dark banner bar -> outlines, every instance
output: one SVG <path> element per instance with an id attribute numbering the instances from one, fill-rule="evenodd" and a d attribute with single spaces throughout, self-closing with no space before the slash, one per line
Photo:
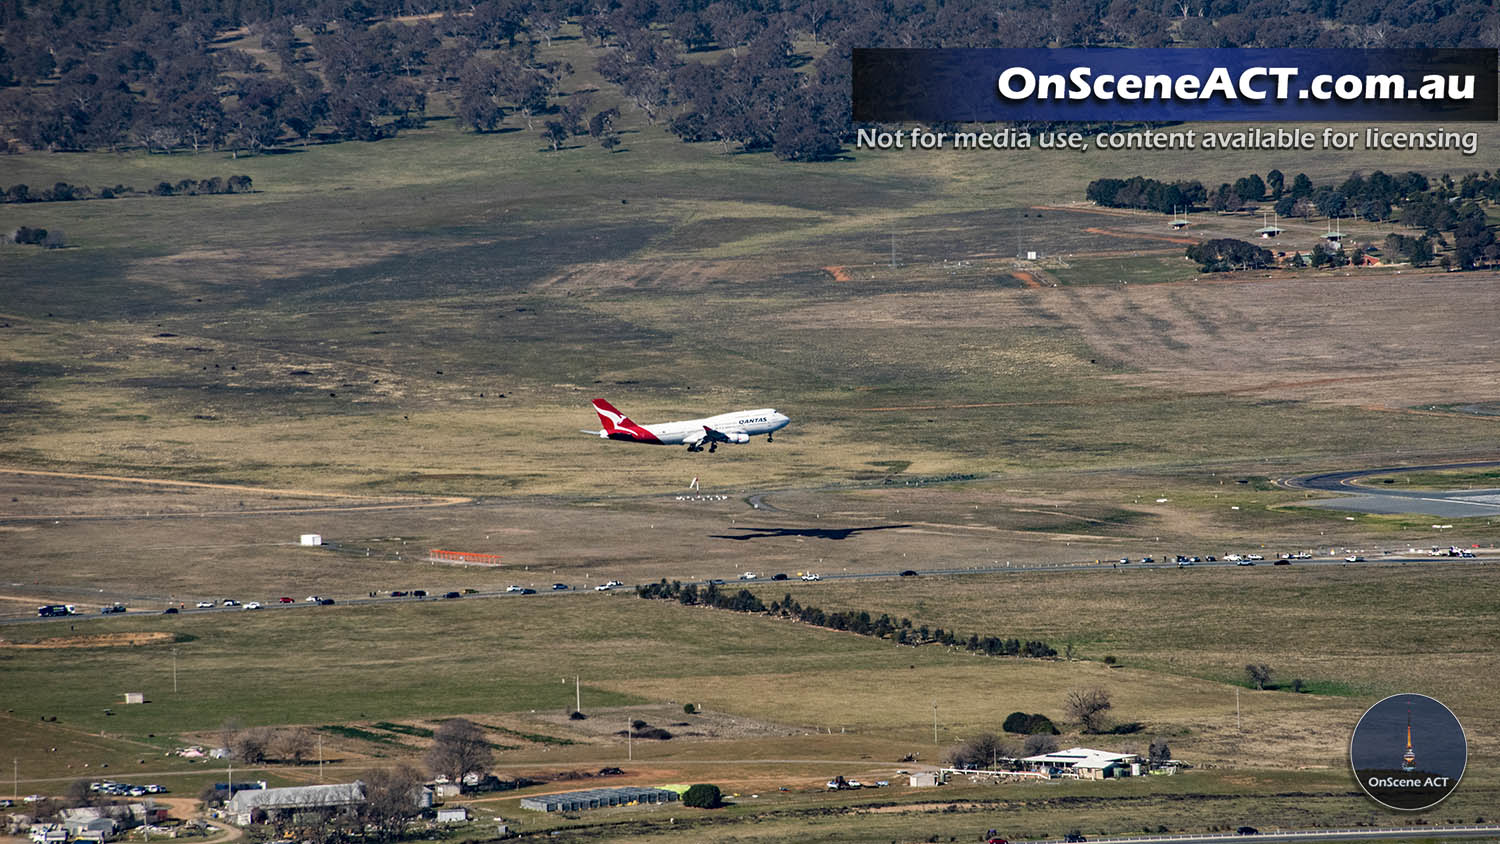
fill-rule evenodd
<path id="1" fill-rule="evenodd" d="M 872 49 L 853 50 L 853 120 L 859 122 L 1112 121 L 1495 121 L 1500 100 L 1495 49 Z"/>

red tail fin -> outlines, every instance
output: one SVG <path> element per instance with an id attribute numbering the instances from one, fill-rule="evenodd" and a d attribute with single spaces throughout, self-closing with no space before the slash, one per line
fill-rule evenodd
<path id="1" fill-rule="evenodd" d="M 604 399 L 593 399 L 592 403 L 601 422 L 605 436 L 614 439 L 630 440 L 656 444 L 660 444 L 660 440 L 647 429 L 635 423 Z"/>
<path id="2" fill-rule="evenodd" d="M 607 401 L 601 398 L 596 398 L 592 402 L 606 434 L 620 432 L 635 426 L 631 420 Z"/>

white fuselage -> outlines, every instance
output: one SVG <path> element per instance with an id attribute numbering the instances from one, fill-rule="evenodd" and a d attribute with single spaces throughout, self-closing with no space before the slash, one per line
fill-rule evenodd
<path id="1" fill-rule="evenodd" d="M 691 438 L 701 437 L 706 427 L 727 435 L 742 433 L 748 436 L 770 435 L 786 426 L 790 420 L 787 416 L 769 408 L 736 411 L 705 418 L 641 425 L 663 444 L 672 445 L 681 444 Z"/>

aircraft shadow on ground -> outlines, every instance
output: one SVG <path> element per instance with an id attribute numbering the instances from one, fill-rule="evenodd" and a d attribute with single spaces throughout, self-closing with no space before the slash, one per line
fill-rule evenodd
<path id="1" fill-rule="evenodd" d="M 753 532 L 737 535 L 709 535 L 712 538 L 741 541 L 748 540 L 781 537 L 793 537 L 844 540 L 855 534 L 864 532 L 912 527 L 910 524 L 892 524 L 866 527 L 836 528 L 776 528 L 768 527 L 739 529 Z"/>

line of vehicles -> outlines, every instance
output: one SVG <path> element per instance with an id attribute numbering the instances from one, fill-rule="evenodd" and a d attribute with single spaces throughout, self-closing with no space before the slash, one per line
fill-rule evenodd
<path id="1" fill-rule="evenodd" d="M 1175 563 L 1179 568 L 1201 563 L 1231 562 L 1238 566 L 1253 566 L 1267 559 L 1263 554 L 1251 552 L 1244 553 L 1230 552 L 1221 558 L 1213 555 L 1173 555 L 1162 558 L 1164 563 Z M 1473 550 L 1452 545 L 1445 548 L 1434 546 L 1429 549 L 1407 548 L 1405 554 L 1471 559 L 1477 557 Z M 235 608 L 257 610 L 266 606 L 260 601 L 241 602 L 231 598 L 219 600 L 199 600 L 194 605 L 194 609 Z M 60 617 L 81 615 L 75 604 L 47 604 L 37 607 L 38 617 Z M 1290 565 L 1293 561 L 1314 559 L 1317 555 L 1311 550 L 1278 553 L 1272 563 L 1277 566 Z M 766 577 L 751 571 L 745 571 L 737 577 L 738 581 L 785 581 L 791 579 L 786 573 L 776 573 Z M 423 589 L 391 590 L 386 593 L 389 597 L 426 599 L 430 593 Z M 1114 565 L 1126 565 L 1137 562 L 1144 565 L 1156 564 L 1156 559 L 1150 555 L 1136 559 L 1120 557 Z M 309 594 L 302 602 L 318 605 L 335 605 L 335 598 Z M 505 589 L 506 594 L 536 595 L 538 589 L 512 584 Z M 593 588 L 597 592 L 608 592 L 626 586 L 622 581 L 612 579 Z M 102 608 L 99 613 L 106 615 L 127 612 L 125 603 L 115 602 Z M 454 599 L 480 591 L 468 587 L 462 591 L 448 591 L 440 596 L 445 599 Z M 801 581 L 814 582 L 823 580 L 820 574 L 808 571 L 796 575 Z M 1349 553 L 1342 557 L 1345 563 L 1366 562 L 1366 557 L 1358 553 Z M 187 607 L 185 603 L 166 607 L 163 614 L 176 614 Z M 296 600 L 287 595 L 265 603 L 296 604 Z M 573 587 L 559 581 L 551 586 L 551 591 L 567 591 Z M 918 576 L 918 571 L 907 569 L 898 573 L 902 577 Z M 727 581 L 715 578 L 703 582 L 723 586 Z M 1386 550 L 1379 553 L 1388 556 L 1403 553 L 1397 550 Z M 1330 549 L 1329 557 L 1337 558 L 1340 552 Z M 370 598 L 380 597 L 380 591 L 368 592 Z"/>
<path id="2" fill-rule="evenodd" d="M 151 794 L 158 794 L 167 793 L 168 789 L 164 786 L 156 784 L 147 784 L 139 785 L 106 780 L 90 782 L 89 788 L 91 792 L 112 796 L 142 797 Z"/>

